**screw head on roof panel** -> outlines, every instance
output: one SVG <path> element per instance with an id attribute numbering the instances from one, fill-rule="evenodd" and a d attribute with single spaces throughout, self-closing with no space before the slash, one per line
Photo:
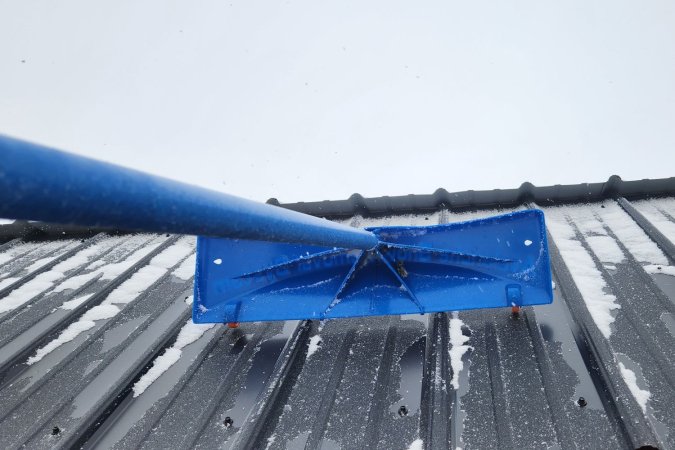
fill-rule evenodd
<path id="1" fill-rule="evenodd" d="M 59 434 L 60 434 L 61 429 L 57 426 L 54 426 L 51 431 L 51 433 L 54 437 L 55 436 Z"/>
<path id="2" fill-rule="evenodd" d="M 408 415 L 408 410 L 406 406 L 405 405 L 401 405 L 398 411 L 399 416 L 403 417 Z"/>
<path id="3" fill-rule="evenodd" d="M 229 416 L 225 417 L 223 424 L 226 428 L 228 428 L 232 427 L 233 423 L 233 419 Z"/>
<path id="4" fill-rule="evenodd" d="M 587 406 L 587 402 L 584 397 L 579 397 L 577 403 L 580 407 L 584 407 Z"/>

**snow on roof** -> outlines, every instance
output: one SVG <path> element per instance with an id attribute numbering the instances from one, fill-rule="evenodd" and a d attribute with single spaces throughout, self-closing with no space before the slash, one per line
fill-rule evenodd
<path id="1" fill-rule="evenodd" d="M 435 207 L 426 199 L 354 199 L 337 205 L 323 202 L 291 205 L 294 209 L 316 212 L 319 207 L 353 226 L 445 223 L 489 215 L 507 209 L 541 205 L 548 222 L 555 295 L 554 304 L 523 309 L 515 316 L 510 308 L 407 316 L 377 317 L 320 322 L 300 321 L 240 324 L 239 329 L 190 323 L 194 245 L 193 237 L 117 233 L 33 225 L 8 224 L 20 233 L 0 232 L 0 323 L 0 442 L 9 447 L 166 448 L 223 446 L 227 448 L 573 448 L 675 448 L 675 378 L 675 264 L 672 243 L 675 238 L 675 190 L 660 182 L 658 192 L 630 185 L 629 201 L 615 188 L 591 184 L 592 198 L 578 197 L 574 188 L 522 196 L 493 192 L 493 199 L 479 193 L 473 204 L 462 194 L 437 195 Z M 462 200 L 454 209 L 447 199 Z M 670 195 L 651 199 L 650 194 Z"/>

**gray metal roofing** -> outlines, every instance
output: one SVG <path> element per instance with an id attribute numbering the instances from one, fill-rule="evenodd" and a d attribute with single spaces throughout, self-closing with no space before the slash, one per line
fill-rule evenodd
<path id="1" fill-rule="evenodd" d="M 553 305 L 523 309 L 516 317 L 507 309 L 341 320 L 246 323 L 237 328 L 190 324 L 190 307 L 195 240 L 191 237 L 131 234 L 40 240 L 11 239 L 0 247 L 0 443 L 3 448 L 288 448 L 399 449 L 416 448 L 675 448 L 675 197 L 630 201 L 620 197 L 585 204 L 545 207 L 555 284 Z M 342 220 L 354 226 L 445 223 L 494 214 L 494 209 L 455 213 L 442 206 L 436 211 L 368 218 L 357 215 Z"/>

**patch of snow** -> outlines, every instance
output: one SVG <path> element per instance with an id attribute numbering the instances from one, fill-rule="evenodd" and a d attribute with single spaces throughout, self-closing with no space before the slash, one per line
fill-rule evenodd
<path id="1" fill-rule="evenodd" d="M 14 223 L 15 220 L 13 219 L 8 219 L 0 218 L 0 225 L 2 225 Z"/>
<path id="2" fill-rule="evenodd" d="M 54 285 L 54 283 L 65 276 L 64 272 L 59 271 L 56 266 L 52 270 L 39 274 L 36 277 L 10 292 L 7 296 L 0 300 L 0 313 L 11 311 L 23 305 L 28 302 L 36 296 L 49 289 Z"/>
<path id="3" fill-rule="evenodd" d="M 606 208 L 594 207 L 593 209 L 602 220 L 616 235 L 619 240 L 621 240 L 631 254 L 640 262 L 652 264 L 660 264 L 667 265 L 668 261 L 666 257 L 656 244 L 644 232 L 640 227 L 617 203 L 612 201 L 604 204 Z"/>
<path id="4" fill-rule="evenodd" d="M 73 290 L 78 289 L 97 276 L 99 272 L 91 272 L 86 274 L 82 274 L 70 277 L 58 285 L 53 289 L 53 292 L 58 293 L 68 289 L 72 289 Z"/>
<path id="5" fill-rule="evenodd" d="M 60 307 L 62 309 L 69 310 L 73 310 L 75 309 L 83 303 L 94 294 L 92 293 L 93 294 L 88 294 L 69 301 L 64 302 Z"/>
<path id="6" fill-rule="evenodd" d="M 529 240 L 525 240 L 524 243 L 525 246 L 529 246 L 533 243 L 532 241 L 528 239 Z"/>
<path id="7" fill-rule="evenodd" d="M 184 347 L 196 341 L 217 324 L 194 324 L 190 318 L 181 329 L 175 343 L 161 355 L 156 358 L 150 370 L 139 379 L 133 386 L 133 397 L 138 397 L 156 380 L 173 365 L 180 359 Z"/>
<path id="8" fill-rule="evenodd" d="M 675 267 L 671 266 L 650 264 L 643 267 L 648 273 L 655 274 L 664 274 L 668 275 L 675 276 Z"/>
<path id="9" fill-rule="evenodd" d="M 418 438 L 409 445 L 408 450 L 424 450 L 424 445 L 423 440 Z"/>
<path id="10" fill-rule="evenodd" d="M 586 240 L 593 251 L 601 262 L 606 263 L 621 263 L 624 259 L 624 255 L 614 239 L 608 236 L 602 235 L 597 235 L 593 236 L 587 236 Z"/>
<path id="11" fill-rule="evenodd" d="M 218 258 L 213 261 L 216 265 L 218 265 L 222 264 L 222 259 L 220 258 Z"/>
<path id="12" fill-rule="evenodd" d="M 620 309 L 620 305 L 616 301 L 616 297 L 604 291 L 610 290 L 591 257 L 576 238 L 574 231 L 567 221 L 564 206 L 544 209 L 547 221 L 547 226 L 568 268 L 592 318 L 605 338 L 609 338 L 611 334 L 611 325 L 615 319 L 610 312 L 616 309 Z"/>
<path id="13" fill-rule="evenodd" d="M 25 255 L 29 252 L 33 250 L 38 244 L 34 243 L 20 243 L 12 246 L 0 254 L 0 265 L 12 260 L 16 259 L 20 255 Z"/>
<path id="14" fill-rule="evenodd" d="M 555 281 L 552 281 L 552 289 L 554 290 L 556 289 L 556 285 Z"/>
<path id="15" fill-rule="evenodd" d="M 26 273 L 30 273 L 34 271 L 51 262 L 56 259 L 56 256 L 48 256 L 50 257 L 45 257 L 37 260 L 25 268 L 23 269 Z"/>
<path id="16" fill-rule="evenodd" d="M 39 361 L 45 356 L 60 346 L 71 341 L 84 332 L 95 326 L 95 321 L 112 317 L 120 311 L 115 305 L 99 305 L 88 311 L 77 321 L 68 326 L 57 338 L 51 341 L 46 345 L 37 350 L 36 355 L 28 358 L 27 364 L 31 365 Z"/>
<path id="17" fill-rule="evenodd" d="M 641 389 L 639 387 L 637 384 L 637 377 L 633 371 L 625 367 L 623 363 L 619 361 L 619 367 L 623 378 L 632 394 L 644 412 L 646 412 L 647 403 L 651 395 L 650 391 Z"/>
<path id="18" fill-rule="evenodd" d="M 56 338 L 37 351 L 35 356 L 29 358 L 28 363 L 33 364 L 41 360 L 44 356 L 65 343 L 71 341 L 81 333 L 94 327 L 96 320 L 110 319 L 122 310 L 116 305 L 126 305 L 135 299 L 183 258 L 193 250 L 193 246 L 187 244 L 189 238 L 183 238 L 150 260 L 149 264 L 138 271 L 127 280 L 110 293 L 102 303 L 86 312 L 78 321 L 72 324 Z"/>
<path id="19" fill-rule="evenodd" d="M 171 274 L 181 279 L 186 281 L 193 277 L 195 273 L 196 257 L 196 253 L 186 258 L 180 266 Z"/>
<path id="20" fill-rule="evenodd" d="M 459 375 L 464 366 L 462 359 L 463 355 L 470 349 L 474 348 L 465 344 L 471 339 L 462 333 L 462 327 L 464 324 L 462 320 L 458 318 L 458 313 L 453 311 L 449 326 L 450 342 L 451 347 L 449 351 L 451 361 L 452 377 L 451 384 L 455 390 L 459 390 Z"/>
<path id="21" fill-rule="evenodd" d="M 267 437 L 267 441 L 266 450 L 270 448 L 274 443 L 276 440 L 276 435 L 274 434 L 268 438 Z"/>
<path id="22" fill-rule="evenodd" d="M 87 269 L 92 270 L 105 265 L 107 264 L 105 260 L 104 259 L 100 259 L 91 263 L 87 268 Z"/>
<path id="23" fill-rule="evenodd" d="M 110 303 L 125 304 L 131 302 L 167 272 L 166 268 L 150 264 L 140 269 L 127 280 L 111 292 L 103 303 L 112 304 Z"/>
<path id="24" fill-rule="evenodd" d="M 130 267 L 144 256 L 151 251 L 143 248 L 126 258 L 123 262 L 111 264 L 105 264 L 101 266 L 102 260 L 97 260 L 91 263 L 86 269 L 90 270 L 93 268 L 101 268 L 100 270 L 74 276 L 67 279 L 54 288 L 53 292 L 61 292 L 67 289 L 77 289 L 81 287 L 101 273 L 103 274 L 101 278 L 106 280 L 114 278 Z M 81 259 L 79 264 L 75 267 L 85 264 L 95 254 L 100 253 L 101 249 L 98 245 L 93 245 L 84 251 L 88 250 L 92 253 L 87 252 L 83 256 L 87 259 Z M 112 239 L 104 244 L 105 246 L 114 245 L 119 241 L 117 239 Z M 147 245 L 153 249 L 156 248 L 159 243 Z M 76 256 L 80 256 L 79 252 Z"/>
<path id="25" fill-rule="evenodd" d="M 185 303 L 188 305 L 192 305 L 194 300 L 194 296 L 192 294 L 185 299 Z"/>
<path id="26" fill-rule="evenodd" d="M 3 289 L 8 286 L 20 279 L 20 277 L 9 277 L 0 281 L 0 289 Z"/>
<path id="27" fill-rule="evenodd" d="M 159 240 L 158 241 L 152 242 L 135 251 L 121 262 L 108 264 L 100 267 L 97 273 L 102 273 L 101 280 L 111 280 L 117 277 L 127 270 L 158 247 L 163 242 Z"/>
<path id="28" fill-rule="evenodd" d="M 665 198 L 663 199 L 654 199 L 638 201 L 632 203 L 635 208 L 653 225 L 667 238 L 672 242 L 675 242 L 675 223 L 669 220 L 661 211 L 665 211 L 672 216 L 675 216 L 675 200 L 671 198 Z"/>
<path id="29" fill-rule="evenodd" d="M 311 337 L 309 342 L 308 345 L 307 359 L 308 359 L 317 351 L 318 351 L 321 345 L 322 339 L 321 341 L 321 336 L 318 334 Z"/>

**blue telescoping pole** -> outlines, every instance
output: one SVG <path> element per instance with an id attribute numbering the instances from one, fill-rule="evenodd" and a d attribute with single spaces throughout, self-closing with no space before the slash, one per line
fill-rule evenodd
<path id="1" fill-rule="evenodd" d="M 202 188 L 18 140 L 0 135 L 0 217 L 11 219 L 32 220 L 88 226 L 105 226 L 150 232 L 161 232 L 296 243 L 342 248 L 371 249 L 378 244 L 377 236 L 365 230 L 348 227 L 308 215 Z"/>

